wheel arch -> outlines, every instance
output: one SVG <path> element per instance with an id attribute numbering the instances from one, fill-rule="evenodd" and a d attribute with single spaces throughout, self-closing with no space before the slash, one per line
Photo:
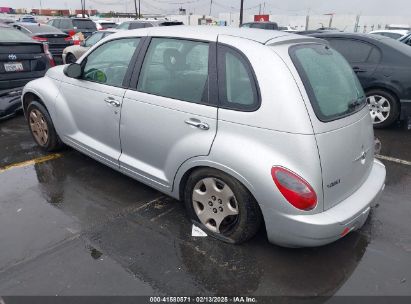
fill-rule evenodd
<path id="1" fill-rule="evenodd" d="M 46 109 L 48 111 L 47 107 L 39 95 L 33 92 L 30 91 L 25 93 L 24 94 L 22 98 L 22 103 L 24 114 L 26 115 L 28 106 L 32 101 L 36 101 L 43 105 Z"/>

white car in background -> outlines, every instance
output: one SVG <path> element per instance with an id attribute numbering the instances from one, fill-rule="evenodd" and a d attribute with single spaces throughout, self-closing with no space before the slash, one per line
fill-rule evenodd
<path id="1" fill-rule="evenodd" d="M 409 33 L 411 31 L 403 29 L 405 30 L 380 30 L 372 31 L 368 34 L 374 34 L 383 36 L 395 39 L 397 40 L 400 39 Z"/>

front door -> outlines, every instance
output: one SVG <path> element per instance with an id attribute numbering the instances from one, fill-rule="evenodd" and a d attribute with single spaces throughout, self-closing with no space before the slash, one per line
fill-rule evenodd
<path id="1" fill-rule="evenodd" d="M 84 59 L 82 63 L 83 69 L 82 76 L 78 79 L 71 78 L 64 76 L 61 84 L 60 95 L 57 101 L 64 104 L 57 107 L 59 133 L 65 141 L 86 153 L 113 167 L 117 167 L 121 149 L 119 134 L 120 113 L 122 101 L 125 91 L 123 87 L 123 82 L 134 53 L 139 43 L 140 38 L 128 38 L 110 41 L 98 47 Z"/>
<path id="2" fill-rule="evenodd" d="M 166 191 L 171 189 L 173 180 L 177 170 L 186 160 L 198 156 L 208 155 L 214 138 L 216 134 L 217 120 L 217 109 L 212 103 L 216 101 L 210 92 L 209 64 L 210 44 L 205 42 L 165 38 L 152 38 L 143 62 L 138 83 L 135 89 L 126 92 L 123 102 L 120 132 L 121 136 L 122 152 L 120 159 L 120 167 L 123 172 L 157 188 Z"/>

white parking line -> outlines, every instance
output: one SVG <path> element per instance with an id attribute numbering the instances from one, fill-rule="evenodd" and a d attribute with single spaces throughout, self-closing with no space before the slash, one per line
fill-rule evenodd
<path id="1" fill-rule="evenodd" d="M 408 161 L 400 159 L 387 156 L 382 155 L 378 155 L 377 153 L 376 158 L 393 162 L 405 165 L 411 166 L 411 161 Z"/>

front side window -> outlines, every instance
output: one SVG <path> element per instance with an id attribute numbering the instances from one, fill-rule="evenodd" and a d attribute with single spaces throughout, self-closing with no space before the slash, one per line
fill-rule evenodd
<path id="1" fill-rule="evenodd" d="M 219 81 L 219 88 L 220 102 L 222 107 L 230 109 L 250 111 L 255 110 L 259 105 L 256 82 L 255 80 L 249 63 L 237 52 L 228 47 L 220 46 L 218 51 Z"/>
<path id="2" fill-rule="evenodd" d="M 139 91 L 155 95 L 186 101 L 198 103 L 207 101 L 208 87 L 208 67 L 209 47 L 208 43 L 185 40 L 157 38 L 153 38 L 147 51 L 142 68 L 137 88 Z"/>
<path id="3" fill-rule="evenodd" d="M 103 84 L 114 86 L 121 87 L 128 68 L 134 53 L 139 43 L 140 38 L 130 38 L 126 39 L 120 39 L 107 42 L 95 49 L 83 62 L 83 72 L 82 79 Z"/>
<path id="4" fill-rule="evenodd" d="M 294 46 L 290 50 L 290 54 L 303 82 L 316 115 L 322 121 L 330 121 L 347 116 L 358 111 L 364 107 L 366 103 L 364 92 L 359 82 L 357 77 L 350 66 L 341 54 L 326 45 L 316 44 Z"/>
<path id="5" fill-rule="evenodd" d="M 129 27 L 130 23 L 128 22 L 124 22 L 122 23 L 116 27 L 116 29 L 120 29 L 127 30 Z"/>

